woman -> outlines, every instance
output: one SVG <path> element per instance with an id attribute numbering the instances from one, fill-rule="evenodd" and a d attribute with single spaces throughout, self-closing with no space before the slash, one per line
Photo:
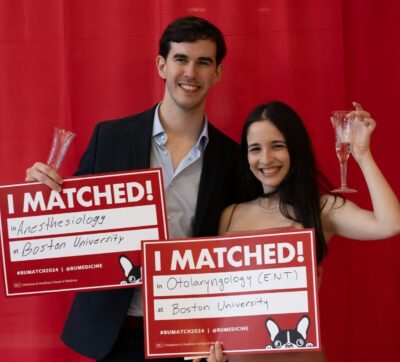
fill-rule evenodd
<path id="1" fill-rule="evenodd" d="M 321 176 L 318 183 L 318 175 L 309 137 L 301 120 L 294 110 L 285 104 L 277 101 L 256 107 L 248 118 L 243 128 L 241 144 L 244 167 L 245 189 L 248 193 L 246 202 L 231 205 L 225 209 L 221 217 L 219 234 L 276 228 L 314 228 L 316 233 L 318 262 L 322 261 L 327 249 L 327 244 L 333 235 L 362 240 L 388 238 L 400 232 L 400 206 L 397 198 L 373 159 L 370 149 L 370 137 L 376 125 L 368 112 L 364 111 L 358 103 L 353 103 L 355 109 L 352 113 L 354 120 L 351 127 L 352 137 L 352 153 L 363 174 L 369 190 L 373 207 L 372 211 L 362 209 L 352 202 L 341 197 L 329 193 L 328 185 Z M 304 352 L 302 353 L 285 353 L 229 356 L 229 362 L 247 361 L 327 361 L 323 352 Z M 227 361 L 219 342 L 210 349 L 209 362 Z"/>

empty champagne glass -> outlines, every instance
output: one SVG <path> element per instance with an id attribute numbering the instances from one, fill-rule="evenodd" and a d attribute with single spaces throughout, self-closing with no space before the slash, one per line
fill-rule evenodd
<path id="1" fill-rule="evenodd" d="M 76 135 L 75 133 L 62 129 L 55 127 L 54 132 L 52 143 L 47 160 L 47 164 L 54 168 L 55 170 L 59 169 L 61 165 L 65 155 L 72 141 Z"/>
<path id="2" fill-rule="evenodd" d="M 335 131 L 336 151 L 337 156 L 340 164 L 340 168 L 341 186 L 331 191 L 331 192 L 336 193 L 353 193 L 358 191 L 347 186 L 347 167 L 348 159 L 350 155 L 350 134 L 351 124 L 354 118 L 350 115 L 351 111 L 349 110 L 341 110 L 339 111 L 333 111 L 331 121 L 332 119 L 332 124 Z"/>

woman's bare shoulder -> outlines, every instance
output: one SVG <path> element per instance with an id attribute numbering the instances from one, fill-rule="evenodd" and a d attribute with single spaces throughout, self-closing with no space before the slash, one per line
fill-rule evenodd
<path id="1" fill-rule="evenodd" d="M 248 202 L 241 203 L 229 205 L 229 206 L 224 209 L 220 217 L 219 232 L 217 233 L 222 234 L 229 230 L 228 229 L 234 218 L 238 217 L 239 218 L 248 211 L 252 204 L 252 201 Z"/>

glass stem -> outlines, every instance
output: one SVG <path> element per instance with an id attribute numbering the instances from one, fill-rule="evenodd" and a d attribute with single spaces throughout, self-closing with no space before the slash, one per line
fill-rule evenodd
<path id="1" fill-rule="evenodd" d="M 343 162 L 340 162 L 340 168 L 341 184 L 341 188 L 347 188 L 347 161 Z"/>

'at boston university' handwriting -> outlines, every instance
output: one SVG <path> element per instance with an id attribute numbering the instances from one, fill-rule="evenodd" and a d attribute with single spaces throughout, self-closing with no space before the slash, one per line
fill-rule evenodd
<path id="1" fill-rule="evenodd" d="M 264 297 L 252 297 L 248 299 L 240 301 L 234 301 L 230 302 L 223 300 L 217 302 L 216 307 L 218 311 L 231 310 L 236 310 L 263 305 L 265 307 L 265 311 L 268 311 L 269 305 L 268 299 Z M 176 316 L 180 314 L 188 314 L 207 311 L 211 312 L 213 307 L 206 303 L 202 304 L 195 302 L 191 305 L 181 306 L 178 302 L 171 305 L 172 311 L 172 315 Z"/>
<path id="2" fill-rule="evenodd" d="M 38 255 L 54 251 L 58 251 L 66 248 L 68 243 L 61 241 L 55 242 L 52 238 L 47 242 L 43 243 L 39 245 L 35 245 L 28 241 L 27 241 L 22 248 L 22 257 L 25 257 L 33 255 Z M 76 236 L 72 245 L 75 248 L 81 248 L 89 246 L 93 246 L 101 244 L 114 243 L 120 244 L 124 239 L 124 237 L 115 233 L 109 236 L 101 237 L 96 236 L 91 238 L 90 236 L 83 237 L 81 236 Z"/>

